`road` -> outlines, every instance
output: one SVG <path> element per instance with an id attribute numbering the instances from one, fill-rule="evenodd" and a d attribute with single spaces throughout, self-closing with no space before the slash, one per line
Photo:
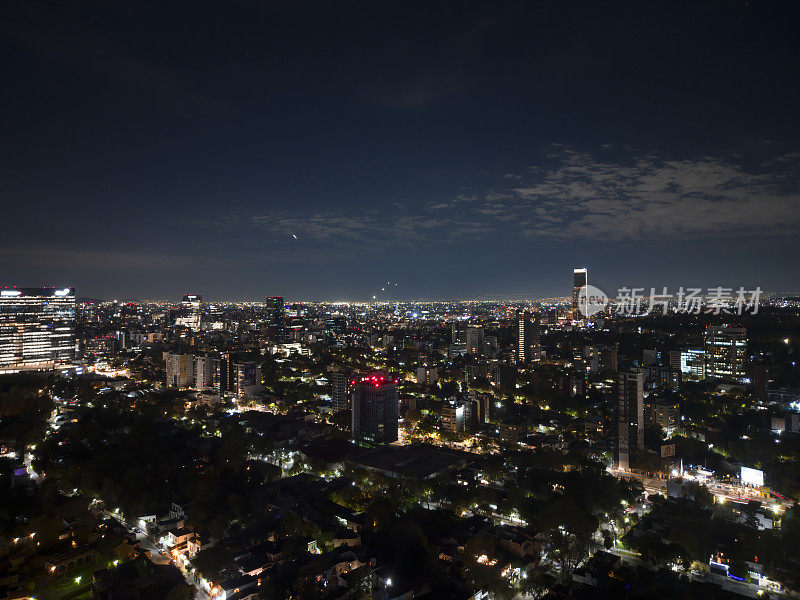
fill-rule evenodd
<path id="1" fill-rule="evenodd" d="M 150 559 L 153 563 L 161 565 L 173 564 L 180 570 L 188 584 L 192 586 L 198 591 L 195 600 L 213 600 L 200 585 L 194 581 L 190 574 L 178 564 L 170 558 L 170 556 L 159 548 L 156 543 L 141 530 L 138 531 L 127 524 L 120 514 L 105 510 L 97 511 L 116 520 L 131 534 L 135 536 L 141 548 L 147 552 Z"/>
<path id="2" fill-rule="evenodd" d="M 141 548 L 146 551 L 150 559 L 153 563 L 161 565 L 174 564 L 182 573 L 187 583 L 198 590 L 194 600 L 212 600 L 206 592 L 191 577 L 180 565 L 173 563 L 172 559 L 158 547 L 156 543 L 141 530 L 137 530 L 127 524 L 122 516 L 116 513 L 105 510 L 96 510 L 90 506 L 90 510 L 98 514 L 102 514 L 118 521 L 130 534 L 134 535 Z M 25 454 L 24 462 L 31 477 L 36 483 L 40 483 L 43 478 L 33 470 L 31 465 L 34 457 L 32 452 Z M 71 593 L 64 592 L 69 595 L 52 596 L 61 600 L 67 600 L 76 599 L 86 594 L 87 599 L 91 597 L 91 590 L 85 591 L 76 590 Z M 53 431 L 58 429 L 56 422 L 57 416 L 53 415 L 49 420 L 49 428 L 45 435 L 46 438 Z M 56 402 L 64 406 L 65 402 L 55 398 Z"/>
<path id="3" fill-rule="evenodd" d="M 753 499 L 774 510 L 783 511 L 791 508 L 792 502 L 764 496 L 764 492 L 751 488 L 718 482 L 712 479 L 704 483 L 715 496 L 730 501 L 745 504 Z M 641 480 L 645 489 L 649 493 L 657 493 L 666 494 L 667 480 L 648 477 L 638 473 L 622 471 L 615 469 L 608 469 L 609 472 L 617 477 L 626 479 L 635 478 Z"/>

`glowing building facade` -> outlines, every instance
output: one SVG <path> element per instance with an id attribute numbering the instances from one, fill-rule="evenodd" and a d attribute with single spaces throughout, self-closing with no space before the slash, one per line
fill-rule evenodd
<path id="1" fill-rule="evenodd" d="M 705 376 L 711 378 L 717 378 L 726 380 L 743 381 L 746 377 L 745 369 L 746 365 L 747 335 L 747 328 L 724 325 L 715 327 L 707 327 L 705 334 L 705 355 L 706 361 Z"/>
<path id="2" fill-rule="evenodd" d="M 578 320 L 584 319 L 584 315 L 579 310 L 579 294 L 581 289 L 588 284 L 588 272 L 586 268 L 575 268 L 573 272 L 573 284 L 574 282 L 572 304 L 573 319 Z"/>
<path id="3" fill-rule="evenodd" d="M 351 379 L 355 376 L 350 370 L 338 365 L 332 365 L 329 371 L 329 377 L 331 385 L 332 409 L 334 413 L 342 411 L 350 411 L 350 397 Z"/>
<path id="4" fill-rule="evenodd" d="M 517 340 L 516 359 L 518 364 L 523 364 L 540 359 L 541 353 L 541 327 L 538 316 L 532 315 L 526 311 L 518 311 L 516 316 L 517 322 Z"/>
<path id="5" fill-rule="evenodd" d="M 176 321 L 176 325 L 184 326 L 194 331 L 199 331 L 201 327 L 202 295 L 190 293 L 183 297 L 180 307 L 179 315 Z"/>
<path id="6" fill-rule="evenodd" d="M 27 371 L 55 369 L 71 365 L 75 357 L 75 293 L 73 288 L 46 288 L 0 288 L 0 374 Z"/>

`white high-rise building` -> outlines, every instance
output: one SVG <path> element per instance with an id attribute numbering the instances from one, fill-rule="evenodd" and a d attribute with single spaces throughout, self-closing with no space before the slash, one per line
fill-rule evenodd
<path id="1" fill-rule="evenodd" d="M 184 326 L 194 331 L 199 331 L 201 327 L 202 295 L 192 293 L 184 295 L 182 300 L 179 314 L 176 320 L 176 325 Z"/>
<path id="2" fill-rule="evenodd" d="M 688 349 L 680 351 L 680 369 L 685 378 L 695 380 L 701 380 L 705 379 L 705 351 L 701 349 Z"/>
<path id="3" fill-rule="evenodd" d="M 573 319 L 578 320 L 582 320 L 586 317 L 579 311 L 579 295 L 581 288 L 588 284 L 588 270 L 585 268 L 575 268 L 573 271 L 573 277 L 574 283 L 572 305 Z"/>
<path id="4" fill-rule="evenodd" d="M 46 288 L 0 288 L 0 374 L 39 370 L 51 370 L 71 365 L 75 357 L 75 293 L 73 288 Z"/>

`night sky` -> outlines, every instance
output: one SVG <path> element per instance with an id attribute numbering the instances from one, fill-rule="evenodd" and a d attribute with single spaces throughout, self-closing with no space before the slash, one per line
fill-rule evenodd
<path id="1" fill-rule="evenodd" d="M 552 296 L 570 294 L 574 266 L 588 266 L 590 281 L 614 294 L 618 286 L 756 286 L 775 291 L 799 289 L 798 238 L 800 231 L 800 36 L 798 3 L 727 0 L 716 2 L 362 2 L 45 2 L 15 0 L 0 7 L 0 189 L 3 223 L 0 245 L 0 285 L 74 285 L 79 296 L 176 300 L 189 289 L 212 299 L 263 299 L 264 295 L 336 300 Z M 379 290 L 393 281 L 391 296 Z"/>

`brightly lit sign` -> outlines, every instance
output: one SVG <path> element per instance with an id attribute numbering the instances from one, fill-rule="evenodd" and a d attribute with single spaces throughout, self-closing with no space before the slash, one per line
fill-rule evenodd
<path id="1" fill-rule="evenodd" d="M 763 471 L 746 467 L 741 467 L 740 479 L 743 484 L 749 484 L 760 487 L 764 485 L 764 476 Z"/>

